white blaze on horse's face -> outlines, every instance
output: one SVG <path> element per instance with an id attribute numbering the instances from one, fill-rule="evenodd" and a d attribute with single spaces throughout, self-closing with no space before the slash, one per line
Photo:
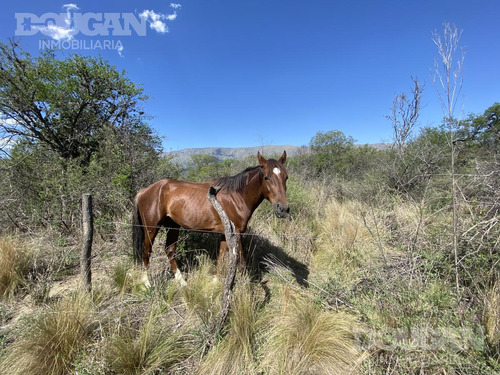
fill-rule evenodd
<path id="1" fill-rule="evenodd" d="M 273 173 L 277 175 L 278 177 L 281 172 L 279 168 L 277 167 L 276 167 L 273 169 Z"/>

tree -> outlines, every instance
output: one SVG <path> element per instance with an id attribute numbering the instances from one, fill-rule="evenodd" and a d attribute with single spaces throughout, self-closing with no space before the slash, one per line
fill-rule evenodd
<path id="1" fill-rule="evenodd" d="M 0 139 L 10 138 L 14 140 L 9 148 L 8 157 L 0 159 L 0 190 L 7 198 L 2 200 L 4 210 L 0 211 L 0 221 L 8 221 L 21 228 L 40 223 L 44 225 L 54 224 L 72 230 L 79 221 L 77 214 L 81 193 L 93 193 L 96 224 L 121 216 L 126 212 L 138 190 L 161 178 L 178 176 L 179 170 L 168 161 L 161 159 L 161 142 L 147 123 L 141 107 L 146 98 L 142 91 L 121 72 L 101 59 L 78 56 L 58 60 L 53 53 L 47 53 L 35 59 L 14 43 L 8 45 L 0 43 Z"/>
<path id="2" fill-rule="evenodd" d="M 315 174 L 319 174 L 330 173 L 344 175 L 348 166 L 347 160 L 349 155 L 349 151 L 354 147 L 354 139 L 350 136 L 346 136 L 343 132 L 336 130 L 331 130 L 326 132 L 317 132 L 310 142 L 310 146 L 312 154 L 310 164 L 313 168 Z"/>
<path id="3" fill-rule="evenodd" d="M 457 131 L 457 136 L 454 143 L 465 143 L 469 146 L 476 146 L 480 152 L 482 154 L 487 157 L 494 157 L 500 153 L 500 103 L 495 103 L 484 111 L 483 115 L 475 115 L 471 114 L 466 120 L 462 121 Z"/>
<path id="4" fill-rule="evenodd" d="M 8 44 L 0 43 L 0 139 L 22 138 L 34 143 L 40 143 L 59 154 L 65 160 L 79 159 L 82 165 L 88 165 L 92 155 L 98 148 L 100 142 L 111 128 L 127 127 L 131 129 L 143 122 L 143 114 L 141 104 L 146 98 L 143 94 L 143 90 L 126 78 L 124 72 L 120 72 L 100 58 L 85 57 L 76 55 L 59 61 L 51 51 L 37 58 L 22 50 L 17 43 L 12 42 Z"/>
<path id="5" fill-rule="evenodd" d="M 421 108 L 421 98 L 423 90 L 418 80 L 412 78 L 413 84 L 414 84 L 410 95 L 403 93 L 396 95 L 393 101 L 393 106 L 391 112 L 387 117 L 392 123 L 394 134 L 393 147 L 398 150 L 398 154 L 402 155 L 407 141 L 411 138 L 412 132 L 418 123 L 418 120 Z"/>
<path id="6" fill-rule="evenodd" d="M 354 142 L 354 138 L 350 136 L 346 136 L 342 131 L 336 130 L 332 130 L 325 132 L 317 132 L 315 136 L 311 139 L 310 144 L 312 152 L 323 152 L 331 154 L 340 154 L 349 148 L 353 146 Z"/>
<path id="7" fill-rule="evenodd" d="M 189 169 L 187 179 L 193 181 L 209 181 L 214 179 L 218 177 L 230 175 L 232 170 L 232 165 L 235 161 L 231 159 L 227 159 L 223 161 L 218 161 L 216 157 L 212 155 L 206 154 L 195 154 L 191 156 L 194 165 Z"/>

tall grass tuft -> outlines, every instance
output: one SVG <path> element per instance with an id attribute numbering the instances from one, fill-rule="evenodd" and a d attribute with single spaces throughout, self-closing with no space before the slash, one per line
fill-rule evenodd
<path id="1" fill-rule="evenodd" d="M 274 306 L 271 306 L 266 318 L 261 324 L 265 333 L 264 338 L 265 342 L 260 349 L 263 369 L 266 374 L 285 374 L 290 375 L 297 374 L 352 374 L 356 372 L 362 356 L 355 343 L 354 332 L 356 321 L 353 317 L 344 313 L 325 311 L 316 305 L 311 298 L 288 286 L 284 286 L 279 297 Z"/>
<path id="2" fill-rule="evenodd" d="M 30 262 L 28 253 L 19 241 L 9 237 L 0 237 L 0 299 L 5 299 L 11 297 L 19 287 L 25 283 L 25 278 L 30 266 Z"/>
<path id="3" fill-rule="evenodd" d="M 487 341 L 491 348 L 496 360 L 500 362 L 500 285 L 497 281 L 485 294 L 484 298 L 483 323 L 485 330 Z"/>
<path id="4" fill-rule="evenodd" d="M 343 272 L 349 275 L 349 271 L 363 264 L 374 247 L 374 241 L 370 232 L 364 224 L 361 216 L 362 212 L 362 208 L 358 202 L 339 202 L 334 199 L 332 199 L 325 204 L 322 216 L 317 220 L 319 221 L 318 228 L 319 235 L 318 242 L 318 251 L 315 255 L 313 262 L 314 266 L 319 273 L 324 274 Z"/>
<path id="5" fill-rule="evenodd" d="M 189 335 L 184 335 L 169 328 L 167 324 L 161 320 L 161 312 L 154 308 L 150 311 L 149 316 L 143 324 L 135 328 L 133 324 L 128 324 L 120 327 L 114 335 L 110 338 L 105 350 L 105 356 L 107 364 L 110 370 L 117 374 L 140 374 L 163 373 L 184 360 L 194 351 L 188 341 Z"/>
<path id="6" fill-rule="evenodd" d="M 181 289 L 181 294 L 186 305 L 190 312 L 194 312 L 205 327 L 209 326 L 212 320 L 217 314 L 220 309 L 220 297 L 223 287 L 223 282 L 214 282 L 214 267 L 212 261 L 206 256 L 199 257 L 199 265 L 197 269 L 192 270 L 189 274 L 187 285 Z"/>
<path id="7" fill-rule="evenodd" d="M 224 375 L 256 374 L 256 361 L 255 354 L 257 329 L 256 324 L 258 317 L 258 302 L 255 297 L 249 283 L 241 280 L 237 283 L 237 288 L 234 294 L 231 307 L 231 314 L 229 318 L 228 332 L 224 337 L 210 352 L 201 364 L 197 373 L 201 375 L 211 375 L 226 374 Z"/>
<path id="8" fill-rule="evenodd" d="M 37 375 L 39 374 L 56 375 L 69 373 L 79 352 L 84 349 L 90 338 L 93 328 L 93 308 L 90 299 L 84 295 L 63 299 L 39 315 L 32 318 L 22 335 L 9 349 L 0 367 L 0 373 L 7 374 Z"/>

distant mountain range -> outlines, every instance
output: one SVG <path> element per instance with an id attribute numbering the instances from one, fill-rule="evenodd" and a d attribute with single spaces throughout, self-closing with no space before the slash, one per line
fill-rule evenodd
<path id="1" fill-rule="evenodd" d="M 196 148 L 191 148 L 167 152 L 166 155 L 172 157 L 172 162 L 184 166 L 188 166 L 192 165 L 192 156 L 196 154 L 204 154 L 213 155 L 217 161 L 222 161 L 228 159 L 234 159 L 241 160 L 249 156 L 256 156 L 258 151 L 267 158 L 272 157 L 280 157 L 284 150 L 286 150 L 288 156 L 294 156 L 300 153 L 306 153 L 310 150 L 308 146 L 278 145 L 265 145 L 267 146 L 235 148 L 218 147 Z M 384 143 L 379 143 L 377 144 L 370 144 L 370 146 L 380 149 L 384 149 L 390 146 Z"/>
<path id="2" fill-rule="evenodd" d="M 173 156 L 172 162 L 185 166 L 189 166 L 192 162 L 191 156 L 197 154 L 204 154 L 213 155 L 219 162 L 227 159 L 235 159 L 240 160 L 252 155 L 256 156 L 258 151 L 267 158 L 281 156 L 284 150 L 286 151 L 288 156 L 294 156 L 301 150 L 306 151 L 309 147 L 301 146 L 302 147 L 289 145 L 272 146 L 267 146 L 253 147 L 233 148 L 215 147 L 182 149 L 183 150 L 167 152 L 166 156 Z"/>

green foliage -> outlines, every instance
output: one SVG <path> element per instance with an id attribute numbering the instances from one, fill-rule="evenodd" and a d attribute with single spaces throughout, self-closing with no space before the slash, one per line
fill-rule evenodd
<path id="1" fill-rule="evenodd" d="M 188 172 L 187 179 L 191 181 L 202 182 L 211 181 L 218 177 L 231 175 L 232 167 L 235 162 L 234 160 L 228 159 L 222 161 L 218 161 L 213 155 L 203 154 L 196 154 L 191 156 L 194 165 L 190 168 Z"/>
<path id="2" fill-rule="evenodd" d="M 238 284 L 234 293 L 228 327 L 228 332 L 217 345 L 213 348 L 202 362 L 198 370 L 198 374 L 208 375 L 227 374 L 225 375 L 253 374 L 257 374 L 257 366 L 255 349 L 257 344 L 256 340 L 258 330 L 259 304 L 252 290 L 252 286 L 246 279 L 245 282 Z"/>
<path id="3" fill-rule="evenodd" d="M 475 115 L 471 114 L 468 118 L 461 122 L 459 128 L 457 130 L 457 141 L 461 143 L 465 143 L 467 148 L 468 147 L 472 148 L 476 155 L 483 157 L 490 155 L 497 155 L 500 151 L 500 103 L 494 103 L 493 105 L 486 109 L 482 115 Z"/>
<path id="4" fill-rule="evenodd" d="M 88 164 L 93 154 L 112 129 L 131 128 L 141 125 L 144 120 L 140 102 L 144 101 L 146 97 L 142 94 L 143 90 L 126 78 L 124 72 L 120 72 L 100 58 L 85 57 L 77 55 L 61 60 L 57 59 L 51 51 L 35 59 L 13 42 L 9 44 L 0 44 L 0 110 L 2 117 L 8 121 L 3 123 L 0 129 L 3 137 L 23 138 L 43 145 L 65 159 L 79 159 L 82 164 Z"/>
<path id="5" fill-rule="evenodd" d="M 291 170 L 306 176 L 308 178 L 339 178 L 345 180 L 356 180 L 365 176 L 368 171 L 375 166 L 377 151 L 376 149 L 367 145 L 358 147 L 354 145 L 354 139 L 337 130 L 325 132 L 319 132 L 310 140 L 310 153 L 302 155 L 290 161 Z"/>
<path id="6" fill-rule="evenodd" d="M 345 175 L 347 164 L 347 153 L 353 148 L 354 140 L 352 137 L 347 137 L 340 131 L 334 130 L 336 131 L 329 131 L 325 133 L 319 132 L 311 139 L 310 146 L 313 156 L 311 162 L 313 169 L 316 174 L 327 173 L 331 173 Z"/>
<path id="7" fill-rule="evenodd" d="M 1 137 L 13 138 L 14 144 L 7 158 L 0 159 L 0 168 L 4 176 L 0 184 L 5 202 L 5 211 L 0 214 L 0 219 L 5 220 L 20 228 L 34 224 L 55 225 L 71 231 L 80 220 L 78 210 L 82 193 L 92 193 L 94 197 L 94 212 L 97 217 L 97 223 L 111 220 L 126 211 L 130 206 L 137 191 L 161 178 L 179 176 L 179 169 L 167 159 L 160 157 L 161 143 L 147 123 L 141 107 L 146 98 L 138 87 L 121 72 L 100 58 L 83 57 L 75 55 L 62 60 L 57 59 L 52 52 L 35 59 L 15 44 L 0 44 L 0 111 L 4 120 L 0 128 Z"/>

